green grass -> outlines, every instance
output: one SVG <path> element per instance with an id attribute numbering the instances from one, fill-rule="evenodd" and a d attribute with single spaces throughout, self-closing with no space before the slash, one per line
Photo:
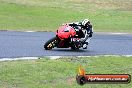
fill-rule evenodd
<path id="1" fill-rule="evenodd" d="M 0 88 L 54 88 L 52 87 L 57 88 L 131 88 L 132 84 L 132 83 L 126 84 L 87 84 L 83 86 L 81 86 L 77 84 L 75 79 L 76 75 L 78 72 L 78 68 L 81 64 L 88 74 L 127 74 L 125 73 L 132 75 L 132 57 L 106 57 L 100 56 L 102 57 L 89 57 L 81 58 L 71 57 L 63 58 L 55 60 L 50 60 L 45 58 L 37 60 L 26 60 L 20 61 L 22 60 L 16 61 L 10 61 L 0 62 Z"/>
<path id="2" fill-rule="evenodd" d="M 79 21 L 85 18 L 89 18 L 92 22 L 94 26 L 94 30 L 96 31 L 111 32 L 132 32 L 131 27 L 132 29 L 132 8 L 131 3 L 132 5 L 132 0 L 98 0 L 62 0 L 64 1 L 58 0 L 23 0 L 25 1 L 19 0 L 0 0 L 0 30 L 9 30 L 28 31 L 56 31 L 57 28 L 63 23 L 71 22 L 75 21 Z"/>

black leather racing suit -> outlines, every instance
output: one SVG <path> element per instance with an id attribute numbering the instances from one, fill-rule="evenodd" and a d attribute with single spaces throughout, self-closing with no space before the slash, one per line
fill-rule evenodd
<path id="1" fill-rule="evenodd" d="M 81 39 L 79 40 L 82 42 L 87 42 L 85 41 L 89 40 L 88 43 L 89 43 L 91 38 L 93 34 L 93 31 L 92 24 L 89 24 L 85 26 L 82 25 L 82 22 L 77 22 L 73 23 L 69 23 L 69 26 L 72 26 L 75 30 L 78 35 Z"/>

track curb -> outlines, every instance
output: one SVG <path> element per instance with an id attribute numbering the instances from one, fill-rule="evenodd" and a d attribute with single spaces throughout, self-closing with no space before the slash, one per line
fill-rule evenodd
<path id="1" fill-rule="evenodd" d="M 123 57 L 121 56 L 126 57 L 132 57 L 132 55 L 99 55 L 97 56 L 52 56 L 38 57 L 25 57 L 11 58 L 0 58 L 0 61 L 9 61 L 22 60 L 36 60 L 42 58 L 49 58 L 50 60 L 54 60 L 66 57 L 79 57 L 77 58 L 84 57 L 97 57 L 97 58 L 102 56 L 103 57 Z"/>

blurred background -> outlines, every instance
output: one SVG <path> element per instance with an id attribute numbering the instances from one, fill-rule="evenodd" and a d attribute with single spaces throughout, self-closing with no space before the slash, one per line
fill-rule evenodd
<path id="1" fill-rule="evenodd" d="M 88 17 L 93 24 L 94 26 L 94 31 L 105 32 L 132 32 L 132 0 L 0 0 L 0 30 L 9 30 L 28 31 L 54 31 L 63 23 L 76 21 L 80 21 Z"/>

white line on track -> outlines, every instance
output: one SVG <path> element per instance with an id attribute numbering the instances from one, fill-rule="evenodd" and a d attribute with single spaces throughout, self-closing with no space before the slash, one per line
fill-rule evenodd
<path id="1" fill-rule="evenodd" d="M 107 57 L 113 56 L 114 57 L 122 57 L 120 56 L 128 57 L 132 57 L 132 55 L 99 55 L 95 56 L 44 56 L 52 60 L 58 59 L 62 57 L 98 57 L 102 56 Z M 21 57 L 17 58 L 0 58 L 0 61 L 8 61 L 21 60 L 32 60 L 41 59 L 38 57 Z"/>
<path id="2" fill-rule="evenodd" d="M 132 33 L 120 33 L 116 32 L 118 33 L 114 32 L 115 33 L 111 32 L 93 32 L 96 34 L 104 34 L 117 35 L 123 35 L 132 34 Z M 39 31 L 14 31 L 17 32 L 41 32 Z M 1 31 L 9 31 L 11 30 L 0 30 Z M 13 31 L 11 29 L 12 33 Z"/>
<path id="3" fill-rule="evenodd" d="M 102 56 L 107 57 L 113 56 L 114 57 L 122 57 L 120 56 L 128 57 L 132 57 L 132 55 L 99 55 L 95 56 L 49 56 L 49 57 L 51 60 L 58 59 L 62 57 L 98 57 Z"/>
<path id="4" fill-rule="evenodd" d="M 94 32 L 97 34 L 104 34 L 117 35 L 123 35 L 132 34 L 130 33 L 119 33 L 107 32 Z"/>
<path id="5" fill-rule="evenodd" d="M 36 32 L 34 31 L 24 31 L 27 32 Z"/>
<path id="6" fill-rule="evenodd" d="M 110 34 L 117 35 L 125 35 L 130 33 L 112 33 Z"/>
<path id="7" fill-rule="evenodd" d="M 110 32 L 96 32 L 94 33 L 101 34 L 108 34 L 117 35 L 121 35 L 132 34 L 130 33 L 120 33 L 116 32 L 118 33 L 114 32 L 116 33 Z M 37 31 L 23 31 L 26 32 L 39 32 Z M 21 30 L 20 32 L 22 32 Z"/>
<path id="8" fill-rule="evenodd" d="M 29 60 L 40 59 L 37 57 L 21 57 L 17 58 L 1 58 L 0 61 L 8 61 L 21 60 Z"/>

